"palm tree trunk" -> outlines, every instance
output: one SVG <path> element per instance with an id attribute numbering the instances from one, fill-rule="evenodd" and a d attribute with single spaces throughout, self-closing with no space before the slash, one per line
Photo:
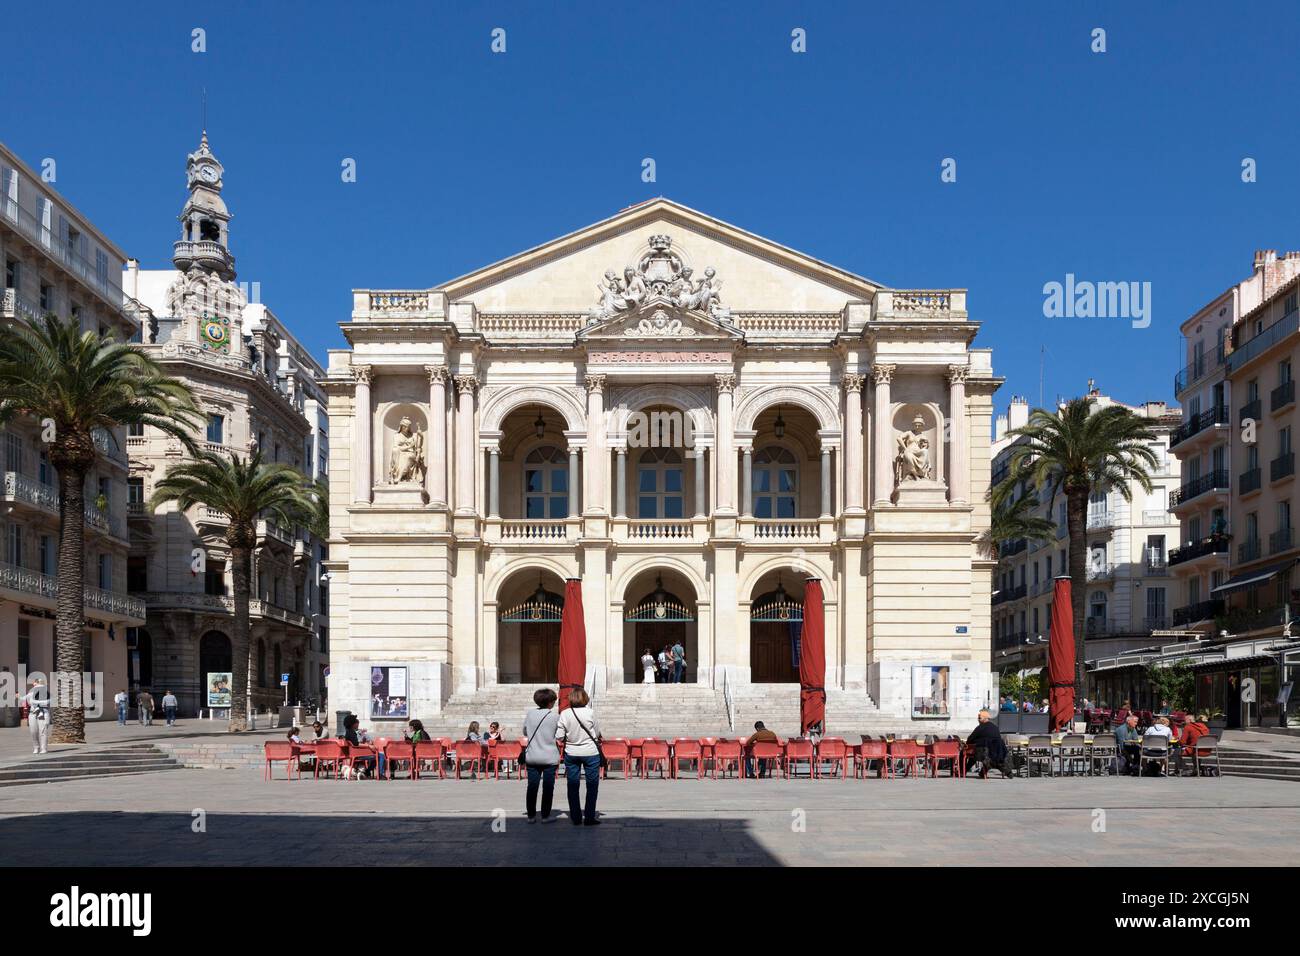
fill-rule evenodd
<path id="1" fill-rule="evenodd" d="M 1083 696 L 1085 685 L 1085 623 L 1087 551 L 1086 524 L 1089 495 L 1086 490 L 1081 493 L 1071 493 L 1067 495 L 1067 521 L 1069 545 L 1068 564 L 1071 581 L 1071 609 L 1075 650 L 1075 689 L 1076 701 Z"/>
<path id="2" fill-rule="evenodd" d="M 232 694 L 229 731 L 242 731 L 248 728 L 248 704 L 250 649 L 250 602 L 251 548 L 231 545 L 234 609 L 232 652 Z M 247 538 L 253 537 L 253 529 L 247 529 Z"/>
<path id="3" fill-rule="evenodd" d="M 55 675 L 51 675 L 49 685 L 52 703 L 51 741 L 57 743 L 85 743 L 85 716 L 82 698 L 84 661 L 83 644 L 85 637 L 84 602 L 85 598 L 84 535 L 84 483 L 87 469 L 66 465 L 58 469 L 60 492 L 59 562 L 56 571 L 56 606 Z M 60 701 L 74 706 L 57 706 Z"/>

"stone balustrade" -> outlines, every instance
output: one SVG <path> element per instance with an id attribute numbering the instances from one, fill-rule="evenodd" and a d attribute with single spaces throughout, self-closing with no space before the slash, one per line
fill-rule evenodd
<path id="1" fill-rule="evenodd" d="M 10 471 L 4 473 L 0 496 L 5 500 L 22 502 L 52 514 L 59 514 L 59 494 L 53 487 L 45 485 L 24 475 Z"/>
<path id="2" fill-rule="evenodd" d="M 16 591 L 54 604 L 57 598 L 57 582 L 54 576 L 0 562 L 0 589 Z M 126 593 L 110 591 L 90 586 L 84 586 L 84 604 L 86 609 L 141 621 L 146 618 L 145 601 Z"/>
<path id="3" fill-rule="evenodd" d="M 735 325 L 746 333 L 765 335 L 833 335 L 843 329 L 843 312 L 746 312 L 733 314 Z"/>
<path id="4" fill-rule="evenodd" d="M 518 337 L 522 338 L 558 336 L 565 337 L 573 335 L 587 323 L 586 313 L 489 313 L 478 315 L 477 327 L 484 334 L 504 338 Z"/>
<path id="5" fill-rule="evenodd" d="M 502 541 L 536 541 L 563 540 L 568 537 L 569 519 L 506 519 L 501 521 L 500 536 Z"/>

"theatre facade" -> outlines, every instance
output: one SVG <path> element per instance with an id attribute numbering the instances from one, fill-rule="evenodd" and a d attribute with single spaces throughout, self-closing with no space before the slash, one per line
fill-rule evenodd
<path id="1" fill-rule="evenodd" d="M 774 698 L 797 682 L 805 581 L 818 577 L 824 592 L 829 728 L 839 713 L 967 724 L 990 695 L 990 563 L 976 542 L 988 525 L 989 439 L 995 377 L 989 351 L 976 348 L 964 290 L 905 290 L 888 288 L 667 200 L 657 199 L 431 289 L 355 291 L 346 349 L 331 352 L 327 378 L 330 427 L 330 700 L 332 709 L 428 717 L 464 701 L 499 699 L 504 686 L 554 684 L 565 579 L 580 578 L 587 637 L 587 683 L 596 699 L 642 694 L 640 655 L 680 641 L 686 651 L 685 683 L 734 717 L 738 701 Z"/>

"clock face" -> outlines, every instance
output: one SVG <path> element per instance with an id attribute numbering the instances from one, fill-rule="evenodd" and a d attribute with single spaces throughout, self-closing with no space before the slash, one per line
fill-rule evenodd
<path id="1" fill-rule="evenodd" d="M 200 176 L 205 182 L 214 183 L 218 180 L 218 171 L 216 167 L 211 165 L 205 165 L 200 168 Z"/>

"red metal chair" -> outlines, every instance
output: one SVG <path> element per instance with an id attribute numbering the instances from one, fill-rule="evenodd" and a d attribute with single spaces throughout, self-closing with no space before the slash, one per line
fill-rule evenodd
<path id="1" fill-rule="evenodd" d="M 848 745 L 842 738 L 823 738 L 817 746 L 817 758 L 814 764 L 814 776 L 820 777 L 823 763 L 830 763 L 834 771 L 834 765 L 839 764 L 838 774 L 847 780 L 850 769 L 852 759 Z"/>
<path id="2" fill-rule="evenodd" d="M 608 778 L 610 766 L 616 761 L 620 763 L 624 780 L 630 777 L 631 762 L 629 741 L 619 738 L 616 739 L 604 740 L 600 742 L 601 751 L 606 759 L 606 764 L 603 770 L 603 777 Z"/>
<path id="3" fill-rule="evenodd" d="M 286 763 L 286 779 L 293 779 L 295 772 L 301 777 L 301 772 L 298 767 L 300 751 L 298 746 L 288 741 L 269 741 L 264 743 L 264 754 L 265 758 L 264 779 L 273 779 L 272 771 L 273 763 L 282 761 Z"/>
<path id="4" fill-rule="evenodd" d="M 634 773 L 640 773 L 640 769 L 643 758 L 642 750 L 645 738 L 630 738 L 627 740 L 629 748 L 629 757 Z"/>
<path id="5" fill-rule="evenodd" d="M 371 744 L 360 744 L 355 746 L 348 744 L 344 744 L 344 753 L 346 760 L 346 766 L 352 769 L 354 773 L 358 771 L 357 763 L 368 763 L 374 771 L 376 780 L 378 776 L 378 750 Z"/>
<path id="6" fill-rule="evenodd" d="M 347 743 L 332 739 L 322 739 L 316 743 L 316 758 L 314 768 L 314 777 L 319 777 L 322 767 L 328 764 L 332 770 L 335 780 L 339 777 L 343 764 L 347 761 Z"/>
<path id="7" fill-rule="evenodd" d="M 869 771 L 871 762 L 877 762 L 877 779 L 891 775 L 888 757 L 888 745 L 886 741 L 880 740 L 864 740 L 857 748 L 855 767 L 855 775 L 865 779 Z"/>
<path id="8" fill-rule="evenodd" d="M 755 776 L 762 776 L 762 761 L 769 761 L 769 768 L 774 764 L 776 769 L 780 769 L 783 765 L 785 753 L 785 746 L 780 743 L 759 741 L 754 743 L 751 749 L 751 756 L 755 763 Z M 775 773 L 770 773 L 770 775 L 775 777 Z"/>
<path id="9" fill-rule="evenodd" d="M 920 772 L 920 763 L 923 752 L 914 739 L 897 739 L 889 743 L 889 760 L 891 765 L 896 761 L 901 762 L 906 766 L 908 774 L 914 777 Z M 891 773 L 897 773 L 896 768 L 891 766 Z"/>
<path id="10" fill-rule="evenodd" d="M 703 779 L 703 758 L 701 745 L 697 739 L 685 738 L 679 738 L 673 741 L 672 775 L 675 779 L 679 773 L 681 761 L 694 762 L 697 773 L 697 779 Z"/>
<path id="11" fill-rule="evenodd" d="M 385 760 L 385 771 L 388 779 L 393 779 L 395 763 L 401 762 L 407 765 L 410 780 L 417 779 L 415 768 L 415 752 L 413 744 L 401 741 L 390 741 L 383 748 Z"/>
<path id="12" fill-rule="evenodd" d="M 721 766 L 725 780 L 727 769 L 734 764 L 738 777 L 743 779 L 744 773 L 743 750 L 739 741 L 717 740 L 713 745 L 712 751 L 713 755 L 712 769 L 713 779 L 717 779 L 718 770 Z"/>
<path id="13" fill-rule="evenodd" d="M 442 743 L 437 741 L 422 741 L 414 744 L 414 755 L 413 774 L 417 780 L 421 775 L 421 767 L 427 761 L 431 767 L 431 772 L 436 769 L 437 774 L 440 779 L 445 779 L 445 749 Z"/>
<path id="14" fill-rule="evenodd" d="M 454 748 L 455 776 L 457 780 L 461 779 L 463 764 L 469 763 L 469 770 L 477 778 L 479 772 L 483 765 L 483 745 L 476 741 L 461 741 L 456 743 Z"/>
<path id="15" fill-rule="evenodd" d="M 670 761 L 668 742 L 656 740 L 645 740 L 642 745 L 641 778 L 648 777 L 650 770 L 657 764 L 660 770 L 662 779 L 670 769 L 669 765 Z"/>
<path id="16" fill-rule="evenodd" d="M 937 777 L 940 763 L 945 760 L 950 761 L 950 777 L 965 777 L 964 768 L 962 758 L 962 747 L 960 741 L 953 739 L 937 741 L 930 745 L 930 772 L 932 777 Z"/>
<path id="17" fill-rule="evenodd" d="M 497 741 L 494 746 L 489 747 L 486 772 L 494 774 L 496 779 L 500 780 L 500 768 L 503 762 L 507 765 L 507 780 L 512 773 L 522 780 L 522 772 L 521 759 L 523 752 L 523 747 L 516 742 Z"/>
<path id="18" fill-rule="evenodd" d="M 814 744 L 808 740 L 790 740 L 785 744 L 784 753 L 784 775 L 788 780 L 793 774 L 794 767 L 798 763 L 807 763 L 809 780 L 814 776 Z"/>

